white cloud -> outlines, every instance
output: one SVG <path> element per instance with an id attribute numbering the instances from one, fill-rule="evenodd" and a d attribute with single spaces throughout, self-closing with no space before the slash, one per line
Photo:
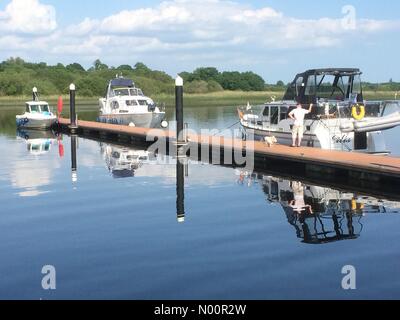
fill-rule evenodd
<path id="1" fill-rule="evenodd" d="M 167 49 L 174 49 L 218 47 L 226 46 L 231 48 L 236 46 L 238 50 L 243 45 L 249 45 L 267 50 L 281 48 L 287 49 L 331 47 L 340 45 L 344 42 L 346 37 L 351 37 L 357 32 L 357 36 L 399 27 L 398 23 L 391 21 L 359 19 L 356 30 L 349 30 L 344 27 L 341 19 L 324 18 L 316 19 L 302 19 L 286 16 L 281 12 L 269 7 L 255 9 L 250 6 L 231 1 L 213 0 L 173 0 L 163 2 L 159 5 L 151 8 L 142 8 L 134 10 L 125 10 L 100 20 L 85 19 L 81 24 L 69 28 L 70 33 L 75 31 L 76 36 L 85 37 L 89 39 L 95 35 L 109 35 L 118 40 L 124 39 L 122 46 L 132 42 L 126 39 L 134 39 L 133 43 L 137 42 L 137 38 L 152 39 L 151 45 L 145 45 L 135 48 L 129 48 L 128 51 L 136 50 L 141 53 L 146 50 Z M 116 40 L 113 45 L 118 47 Z"/>
<path id="2" fill-rule="evenodd" d="M 6 7 L 4 11 L 0 11 L 0 31 L 4 31 L 29 34 L 44 34 L 52 32 L 57 28 L 56 12 L 53 6 L 41 4 L 38 0 L 12 0 Z"/>
<path id="3" fill-rule="evenodd" d="M 302 19 L 286 15 L 270 7 L 255 8 L 250 5 L 233 1 L 215 0 L 169 0 L 154 6 L 113 13 L 102 19 L 94 17 L 84 19 L 79 23 L 62 28 L 57 28 L 54 8 L 43 4 L 38 0 L 12 0 L 0 14 L 0 31 L 4 31 L 0 38 L 0 53 L 9 55 L 13 51 L 19 54 L 25 52 L 25 58 L 48 60 L 48 56 L 61 60 L 67 56 L 69 61 L 89 62 L 96 56 L 113 64 L 134 62 L 134 59 L 150 58 L 159 61 L 161 57 L 176 65 L 183 61 L 197 61 L 196 65 L 201 65 L 206 62 L 216 65 L 233 65 L 238 61 L 266 61 L 267 53 L 279 50 L 287 50 L 293 52 L 300 49 L 336 48 L 345 47 L 354 41 L 384 32 L 400 29 L 400 21 L 394 21 L 367 19 L 357 19 L 355 29 L 345 27 L 341 18 Z M 24 36 L 27 32 L 36 35 L 27 42 Z M 215 57 L 215 64 L 211 57 Z"/>

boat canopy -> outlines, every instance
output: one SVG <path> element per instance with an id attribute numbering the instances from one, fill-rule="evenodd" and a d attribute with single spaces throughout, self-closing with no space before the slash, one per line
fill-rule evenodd
<path id="1" fill-rule="evenodd" d="M 351 100 L 355 102 L 363 102 L 363 97 L 361 83 L 361 77 L 362 72 L 356 68 L 328 68 L 324 69 L 313 69 L 297 74 L 294 80 L 289 86 L 284 96 L 283 100 L 294 100 L 303 104 L 316 103 L 320 101 L 340 101 Z"/>
<path id="2" fill-rule="evenodd" d="M 111 82 L 110 83 L 111 87 L 126 87 L 131 88 L 135 87 L 135 86 L 134 82 L 130 79 L 122 78 L 118 78 L 111 80 Z"/>

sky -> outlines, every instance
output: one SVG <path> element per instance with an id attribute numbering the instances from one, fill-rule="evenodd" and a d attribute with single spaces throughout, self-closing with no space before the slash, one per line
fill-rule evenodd
<path id="1" fill-rule="evenodd" d="M 288 82 L 298 73 L 310 68 L 335 67 L 359 67 L 364 73 L 364 80 L 375 82 L 400 81 L 400 69 L 398 65 L 400 48 L 399 36 L 400 26 L 400 2 L 393 0 L 350 0 L 342 1 L 288 0 L 252 1 L 232 0 L 169 0 L 165 1 L 103 0 L 0 0 L 0 60 L 18 56 L 28 61 L 66 64 L 77 62 L 88 68 L 98 58 L 103 62 L 112 66 L 142 62 L 154 69 L 162 70 L 173 76 L 182 71 L 192 71 L 198 67 L 215 67 L 222 71 L 226 70 L 251 71 L 258 73 L 270 84 L 280 80 Z"/>

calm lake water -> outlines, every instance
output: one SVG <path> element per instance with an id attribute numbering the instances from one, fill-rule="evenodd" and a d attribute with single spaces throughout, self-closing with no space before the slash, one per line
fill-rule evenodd
<path id="1" fill-rule="evenodd" d="M 47 299 L 325 299 L 400 298 L 400 203 L 356 194 L 350 190 L 345 192 L 264 174 L 189 162 L 185 179 L 184 222 L 178 222 L 177 209 L 183 203 L 177 203 L 176 163 L 169 157 L 167 163 L 139 148 L 129 148 L 77 138 L 77 178 L 72 180 L 71 159 L 71 137 L 58 138 L 52 135 L 17 137 L 14 120 L 19 110 L 1 107 L 0 112 L 0 143 L 2 154 L 0 161 L 0 299 Z M 215 108 L 199 107 L 185 110 L 185 119 L 192 128 L 225 128 L 237 121 L 235 107 Z M 46 265 L 55 266 L 57 274 L 57 290 L 43 291 L 41 268 Z M 342 290 L 342 267 L 349 264 L 356 268 L 357 290 Z M 400 155 L 399 129 L 386 132 L 388 146 L 395 155 Z M 96 112 L 80 111 L 80 119 L 96 119 Z"/>

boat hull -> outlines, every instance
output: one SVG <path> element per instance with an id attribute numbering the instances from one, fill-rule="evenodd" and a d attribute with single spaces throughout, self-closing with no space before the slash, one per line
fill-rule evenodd
<path id="1" fill-rule="evenodd" d="M 365 149 L 355 149 L 355 134 L 351 133 L 340 135 L 331 134 L 326 137 L 333 143 L 322 142 L 317 134 L 313 133 L 310 131 L 306 131 L 303 136 L 301 146 L 305 147 L 322 148 L 320 149 L 352 152 L 356 152 L 374 154 L 383 154 L 385 155 L 390 153 L 386 147 L 383 134 L 380 131 L 367 133 L 367 145 Z M 261 130 L 263 129 L 252 128 L 247 126 L 242 123 L 242 127 L 244 131 L 244 135 L 243 138 L 250 140 L 263 141 L 265 137 L 274 136 L 277 140 L 277 144 L 292 146 L 292 133 L 285 131 Z"/>
<path id="2" fill-rule="evenodd" d="M 246 139 L 258 141 L 263 141 L 265 137 L 274 136 L 277 140 L 277 144 L 288 145 L 292 144 L 292 132 L 269 131 L 251 128 L 246 126 L 242 124 L 242 126 L 245 132 Z M 314 134 L 304 133 L 302 141 L 302 146 L 308 147 L 312 147 L 321 148 L 321 146 L 318 137 Z"/>
<path id="3" fill-rule="evenodd" d="M 24 116 L 17 116 L 16 118 L 16 122 L 17 128 L 35 129 L 38 130 L 47 130 L 54 126 L 57 122 L 57 118 L 55 117 L 41 118 L 43 119 L 36 118 L 32 118 Z"/>
<path id="4" fill-rule="evenodd" d="M 161 112 L 159 113 L 123 114 L 101 115 L 99 116 L 98 121 L 104 123 L 116 124 L 121 125 L 132 125 L 132 123 L 135 127 L 152 128 L 156 128 L 160 127 L 162 122 L 165 118 L 165 112 Z"/>

